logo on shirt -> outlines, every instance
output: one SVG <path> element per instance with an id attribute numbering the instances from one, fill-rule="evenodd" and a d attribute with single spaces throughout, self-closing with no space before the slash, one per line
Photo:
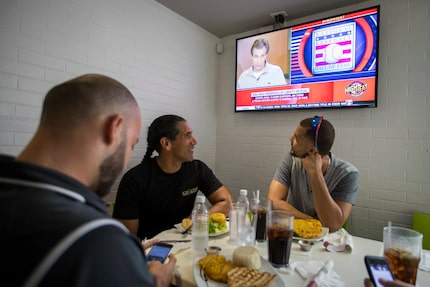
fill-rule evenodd
<path id="1" fill-rule="evenodd" d="M 196 187 L 186 190 L 182 191 L 182 195 L 183 197 L 188 196 L 197 192 L 198 192 L 198 187 Z"/>

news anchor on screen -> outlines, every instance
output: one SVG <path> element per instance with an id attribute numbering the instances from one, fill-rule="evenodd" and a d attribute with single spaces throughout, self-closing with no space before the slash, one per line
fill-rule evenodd
<path id="1" fill-rule="evenodd" d="M 284 74 L 282 70 L 279 66 L 268 63 L 267 59 L 267 55 L 270 49 L 269 42 L 265 39 L 261 38 L 256 40 L 255 40 L 250 50 L 252 58 L 252 64 L 249 68 L 242 72 L 237 82 L 237 89 L 244 89 L 264 87 L 272 86 L 285 85 L 287 84 Z"/>

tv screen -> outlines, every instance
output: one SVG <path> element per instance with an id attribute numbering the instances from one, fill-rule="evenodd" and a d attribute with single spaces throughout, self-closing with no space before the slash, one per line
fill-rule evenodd
<path id="1" fill-rule="evenodd" d="M 237 39 L 236 44 L 236 77 L 235 112 L 249 111 L 336 108 L 344 108 L 361 107 L 372 108 L 377 106 L 378 41 L 379 37 L 379 6 L 373 7 L 332 17 Z"/>

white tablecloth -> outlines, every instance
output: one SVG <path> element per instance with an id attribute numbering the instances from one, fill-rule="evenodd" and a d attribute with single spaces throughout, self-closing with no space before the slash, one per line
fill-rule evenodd
<path id="1" fill-rule="evenodd" d="M 309 261 L 326 261 L 330 259 L 334 262 L 333 270 L 340 276 L 346 287 L 363 287 L 363 280 L 368 276 L 364 262 L 364 255 L 375 255 L 382 256 L 382 242 L 353 236 L 353 249 L 351 253 L 347 252 L 329 252 L 325 250 L 322 241 L 316 242 L 311 251 L 307 252 L 301 251 L 298 244 L 294 241 L 291 250 L 290 262 Z M 174 244 L 172 252 L 177 257 L 177 271 L 181 278 L 181 282 L 176 282 L 178 286 L 186 287 L 191 286 L 197 286 L 194 277 L 194 263 L 195 257 L 190 250 L 191 242 L 179 242 Z M 225 234 L 217 237 L 210 237 L 209 246 L 218 246 L 222 248 L 221 254 L 227 256 L 231 255 L 236 246 L 228 242 L 229 234 Z M 301 287 L 304 281 L 297 272 L 284 272 L 278 269 L 278 273 L 281 277 L 288 287 Z M 153 238 L 164 240 L 191 240 L 191 235 L 181 235 L 176 228 L 164 231 Z M 430 286 L 430 273 L 419 269 L 417 279 L 417 286 L 422 287 Z M 267 258 L 267 247 L 266 243 L 260 243 L 256 246 L 263 258 Z"/>

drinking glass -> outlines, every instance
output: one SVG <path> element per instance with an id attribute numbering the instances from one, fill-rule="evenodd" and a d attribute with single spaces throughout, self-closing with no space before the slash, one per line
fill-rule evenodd
<path id="1" fill-rule="evenodd" d="M 244 205 L 235 203 L 231 203 L 230 205 L 229 216 L 229 227 L 230 231 L 229 233 L 230 235 L 229 242 L 237 244 L 238 240 L 239 232 L 239 228 L 245 224 L 246 208 Z"/>
<path id="2" fill-rule="evenodd" d="M 255 238 L 257 242 L 262 242 L 266 240 L 266 218 L 267 212 L 273 209 L 273 203 L 271 200 L 267 199 L 262 199 L 258 201 L 253 205 L 253 212 L 254 216 L 253 218 L 255 222 L 256 228 Z"/>
<path id="3" fill-rule="evenodd" d="M 276 210 L 270 210 L 266 215 L 266 231 L 268 243 L 268 258 L 270 263 L 275 267 L 287 267 L 289 264 L 290 253 L 293 236 L 294 216 L 288 212 Z"/>
<path id="4" fill-rule="evenodd" d="M 387 226 L 388 227 L 384 227 L 383 234 L 384 256 L 388 262 L 391 270 L 395 278 L 410 284 L 415 285 L 416 281 L 416 277 L 421 256 L 423 235 L 416 231 L 408 228 Z"/>

